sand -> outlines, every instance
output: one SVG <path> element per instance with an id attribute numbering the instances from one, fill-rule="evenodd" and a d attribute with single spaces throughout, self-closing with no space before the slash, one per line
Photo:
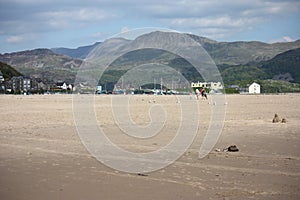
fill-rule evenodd
<path id="1" fill-rule="evenodd" d="M 227 95 L 227 109 L 223 132 L 214 148 L 222 150 L 230 145 L 237 145 L 239 152 L 212 151 L 209 155 L 202 159 L 198 159 L 198 151 L 209 124 L 210 109 L 213 105 L 204 100 L 199 100 L 198 104 L 202 114 L 198 135 L 194 142 L 181 158 L 166 168 L 141 176 L 137 174 L 130 174 L 114 170 L 102 164 L 87 152 L 80 140 L 75 128 L 72 110 L 72 95 L 44 95 L 20 96 L 0 95 L 0 102 L 0 199 L 10 200 L 85 199 L 89 200 L 96 199 L 120 199 L 124 200 L 151 199 L 262 199 L 300 199 L 300 94 L 287 94 L 285 95 Z M 178 126 L 180 118 L 176 117 L 178 101 L 172 96 L 155 96 L 141 95 L 132 97 L 132 117 L 137 123 L 146 124 L 150 121 L 147 111 L 150 105 L 164 103 L 166 108 L 170 113 L 163 134 L 148 140 L 138 140 L 130 141 L 129 137 L 123 135 L 114 123 L 113 117 L 110 106 L 110 96 L 96 96 L 96 113 L 103 129 L 108 133 L 108 137 L 119 146 L 126 149 L 139 152 L 151 151 L 166 144 Z M 287 119 L 287 123 L 271 123 L 275 113 Z"/>

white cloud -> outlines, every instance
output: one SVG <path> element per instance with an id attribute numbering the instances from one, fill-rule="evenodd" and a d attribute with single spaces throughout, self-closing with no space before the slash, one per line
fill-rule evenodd
<path id="1" fill-rule="evenodd" d="M 38 37 L 36 34 L 30 33 L 29 34 L 13 35 L 11 35 L 6 38 L 6 42 L 10 44 L 17 44 L 29 42 L 33 41 L 39 38 Z"/>
<path id="2" fill-rule="evenodd" d="M 222 28 L 198 28 L 200 29 L 195 29 L 196 34 L 200 35 L 204 37 L 208 37 L 208 38 L 217 40 L 226 38 L 231 35 L 231 31 L 230 29 Z"/>
<path id="3" fill-rule="evenodd" d="M 43 19 L 47 20 L 52 27 L 60 27 L 58 26 L 67 27 L 71 24 L 82 23 L 87 23 L 94 22 L 94 23 L 103 21 L 111 19 L 115 17 L 116 17 L 116 15 L 111 13 L 109 13 L 103 10 L 94 8 L 81 8 L 83 9 L 75 10 L 54 11 L 50 11 L 39 13 L 38 15 Z"/>
<path id="4" fill-rule="evenodd" d="M 296 40 L 294 39 L 292 39 L 292 38 L 288 36 L 284 36 L 284 37 L 276 39 L 269 41 L 269 43 L 273 43 L 288 42 L 292 42 Z"/>
<path id="5" fill-rule="evenodd" d="M 262 21 L 263 19 L 255 18 L 239 17 L 239 18 L 226 15 L 223 16 L 210 17 L 196 18 L 183 18 L 171 19 L 167 19 L 173 28 L 176 29 L 193 30 L 194 33 L 203 36 L 208 37 L 212 39 L 223 39 L 229 37 L 232 33 L 236 34 L 243 31 L 252 29 L 254 25 Z"/>
<path id="6" fill-rule="evenodd" d="M 76 28 L 81 29 L 94 26 L 103 23 L 108 22 L 119 17 L 115 13 L 96 8 L 91 8 L 85 7 L 87 8 L 60 10 L 62 9 L 56 9 L 49 11 L 45 11 L 42 9 L 35 12 L 29 13 L 24 14 L 24 17 L 19 17 L 16 19 L 9 19 L 5 20 L 0 18 L 0 25 L 3 29 L 4 34 L 9 35 L 20 35 L 20 33 L 25 33 L 34 32 L 38 34 L 56 31 L 71 30 Z M 14 16 L 17 16 L 21 14 L 15 13 Z M 1 14 L 1 7 L 0 12 Z"/>
<path id="7" fill-rule="evenodd" d="M 290 42 L 295 41 L 295 40 L 288 36 L 284 36 L 283 38 L 286 42 Z"/>
<path id="8" fill-rule="evenodd" d="M 259 21 L 259 19 L 253 18 L 234 18 L 227 15 L 224 16 L 216 17 L 192 18 L 179 18 L 170 20 L 171 24 L 176 26 L 191 27 L 232 27 L 240 27 L 247 26 L 254 23 Z"/>
<path id="9" fill-rule="evenodd" d="M 155 17 L 165 24 L 170 24 L 171 28 L 179 30 L 185 30 L 196 33 L 210 32 L 213 28 L 215 31 L 214 36 L 219 36 L 212 39 L 222 38 L 221 36 L 225 38 L 231 35 L 235 35 L 244 31 L 252 30 L 264 23 L 273 23 L 292 13 L 297 13 L 300 9 L 300 1 L 261 0 L 243 1 L 221 0 L 223 1 L 215 0 L 204 0 L 202 1 L 186 0 L 184 1 L 178 1 L 174 4 L 170 4 L 163 1 L 161 4 L 154 4 L 144 8 L 140 8 L 147 14 Z"/>
<path id="10" fill-rule="evenodd" d="M 15 35 L 13 36 L 9 36 L 6 40 L 7 43 L 19 43 L 23 41 L 24 41 L 24 37 L 23 36 L 19 36 Z"/>
<path id="11" fill-rule="evenodd" d="M 129 28 L 125 26 L 126 27 L 122 27 L 121 29 L 121 33 L 124 33 L 130 31 L 130 29 Z"/>
<path id="12" fill-rule="evenodd" d="M 25 39 L 21 33 L 27 34 L 34 33 L 37 35 L 42 35 L 48 38 L 53 38 L 53 34 L 57 35 L 57 32 L 65 37 L 68 35 L 70 39 L 87 37 L 102 38 L 101 33 L 110 34 L 114 33 L 119 30 L 122 32 L 128 31 L 124 24 L 129 27 L 161 27 L 170 28 L 175 30 L 195 33 L 215 39 L 223 39 L 228 38 L 232 35 L 237 35 L 245 32 L 248 38 L 246 31 L 252 28 L 252 33 L 256 34 L 258 40 L 261 34 L 266 35 L 264 27 L 271 27 L 273 22 L 277 26 L 279 20 L 294 21 L 295 16 L 299 16 L 300 10 L 300 0 L 254 0 L 248 1 L 226 0 L 150 0 L 124 0 L 120 1 L 112 0 L 89 0 L 85 1 L 63 0 L 0 0 L 0 28 L 0 36 L 4 38 L 11 44 L 20 42 Z M 284 34 L 295 36 L 300 29 L 290 25 L 288 30 L 284 30 Z M 276 35 L 271 37 L 281 37 L 280 32 Z M 100 35 L 91 35 L 96 32 L 100 32 Z M 75 31 L 84 29 L 86 31 Z"/>
<path id="13" fill-rule="evenodd" d="M 91 39 L 92 38 L 95 42 L 95 40 L 97 41 L 101 41 L 107 39 L 107 37 L 111 36 L 111 34 L 106 33 L 108 32 L 102 31 L 104 32 L 98 32 L 94 33 L 89 36 L 87 36 L 87 39 Z"/>
<path id="14" fill-rule="evenodd" d="M 91 37 L 96 38 L 100 38 L 104 36 L 106 34 L 102 32 L 97 32 L 91 35 L 93 36 Z"/>

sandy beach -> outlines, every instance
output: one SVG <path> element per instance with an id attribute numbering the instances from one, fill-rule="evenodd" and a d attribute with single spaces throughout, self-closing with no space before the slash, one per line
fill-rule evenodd
<path id="1" fill-rule="evenodd" d="M 213 151 L 203 159 L 198 159 L 198 152 L 203 138 L 209 125 L 211 101 L 199 100 L 198 104 L 202 114 L 198 134 L 192 145 L 181 158 L 166 168 L 150 173 L 140 175 L 121 172 L 110 168 L 104 165 L 89 154 L 80 140 L 75 127 L 72 109 L 72 95 L 38 95 L 24 96 L 0 95 L 0 199 L 7 200 L 37 200 L 72 199 L 91 200 L 96 199 L 111 200 L 120 199 L 124 200 L 157 199 L 169 200 L 194 199 L 300 199 L 300 94 L 287 94 L 283 95 L 227 95 L 227 108 L 223 131 Z M 169 113 L 163 134 L 148 140 L 137 140 L 131 141 L 129 137 L 122 134 L 114 122 L 109 95 L 100 95 L 95 97 L 97 118 L 101 121 L 101 125 L 114 143 L 125 149 L 141 152 L 152 151 L 167 144 L 179 122 L 176 98 L 172 96 L 156 96 L 140 95 L 132 97 L 132 119 L 141 124 L 146 124 L 150 121 L 147 111 L 152 104 L 164 104 L 166 109 Z M 275 113 L 287 119 L 287 123 L 271 123 Z M 239 148 L 239 152 L 222 152 L 223 149 L 234 144 Z"/>

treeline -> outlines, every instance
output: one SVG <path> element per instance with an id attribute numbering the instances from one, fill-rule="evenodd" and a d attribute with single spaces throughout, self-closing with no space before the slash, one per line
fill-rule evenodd
<path id="1" fill-rule="evenodd" d="M 4 79 L 9 79 L 14 76 L 23 76 L 22 74 L 9 65 L 5 63 L 1 62 L 0 63 L 0 71 L 2 72 Z"/>

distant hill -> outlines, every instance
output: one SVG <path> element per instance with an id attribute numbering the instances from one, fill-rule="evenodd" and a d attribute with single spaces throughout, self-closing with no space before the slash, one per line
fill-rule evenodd
<path id="1" fill-rule="evenodd" d="M 96 43 L 92 45 L 82 46 L 75 49 L 69 48 L 63 48 L 65 47 L 57 48 L 52 48 L 51 50 L 56 53 L 59 54 L 61 54 L 69 56 L 73 58 L 76 58 L 83 59 L 87 57 L 90 51 L 98 45 L 102 43 L 100 42 L 96 42 Z"/>
<path id="2" fill-rule="evenodd" d="M 250 62 L 256 62 L 265 61 L 271 59 L 278 54 L 282 53 L 291 49 L 300 48 L 300 40 L 292 42 L 278 43 L 270 44 L 256 41 L 252 41 L 246 42 L 247 41 L 225 42 L 219 42 L 208 38 L 195 35 L 191 34 L 186 34 L 200 44 L 209 54 L 218 65 L 225 64 L 233 65 L 246 64 Z M 57 48 L 51 49 L 56 53 L 63 54 L 74 58 L 78 58 L 82 59 L 86 57 L 92 49 L 102 44 L 100 42 L 94 43 L 96 44 L 85 46 L 79 47 L 75 49 L 61 48 Z M 158 34 L 161 32 L 158 31 L 151 34 Z M 144 37 L 149 37 L 150 35 L 145 34 Z"/>
<path id="3" fill-rule="evenodd" d="M 202 46 L 209 54 L 218 65 L 224 64 L 233 65 L 246 64 L 250 62 L 256 62 L 265 61 L 271 59 L 277 55 L 286 51 L 297 48 L 300 48 L 300 40 L 294 41 L 295 42 L 275 43 L 271 44 L 255 41 L 251 41 L 247 42 L 243 41 L 229 42 L 219 42 L 202 37 L 188 34 L 196 41 L 199 42 Z"/>
<path id="4" fill-rule="evenodd" d="M 34 49 L 36 50 L 31 50 L 12 53 L 0 54 L 0 61 L 8 64 L 12 66 L 17 70 L 26 76 L 30 77 L 39 78 L 46 83 L 54 83 L 61 80 L 69 82 L 73 82 L 76 75 L 76 73 L 82 62 L 80 59 L 74 59 L 65 55 L 57 54 L 48 49 Z"/>
<path id="5" fill-rule="evenodd" d="M 264 70 L 259 67 L 251 65 L 240 65 L 226 66 L 226 65 L 218 66 L 222 76 L 222 78 L 225 84 L 234 84 L 242 86 L 245 86 L 251 82 L 255 80 L 260 80 L 267 79 L 268 77 Z"/>
<path id="6" fill-rule="evenodd" d="M 222 75 L 224 82 L 228 84 L 241 83 L 246 84 L 254 80 L 276 79 L 296 82 L 300 84 L 299 71 L 299 56 L 300 40 L 293 42 L 268 44 L 260 42 L 245 42 L 241 41 L 235 42 L 220 42 L 195 35 L 187 34 L 205 49 L 216 63 Z M 51 49 L 38 49 L 12 53 L 0 54 L 0 61 L 7 63 L 26 76 L 40 78 L 46 83 L 52 83 L 63 80 L 70 83 L 74 82 L 77 71 L 82 63 L 82 58 L 86 57 L 92 49 L 96 49 L 95 54 L 104 55 L 109 59 L 116 50 L 121 51 L 128 45 L 136 45 L 144 41 L 162 37 L 167 40 L 171 33 L 163 32 L 153 32 L 148 34 L 142 35 L 134 40 L 127 40 L 123 38 L 115 38 L 107 40 L 101 43 L 96 43 L 92 45 L 80 47 L 76 49 L 61 48 Z M 190 81 L 202 80 L 193 67 L 185 60 L 174 54 L 158 49 L 140 49 L 126 54 L 120 57 L 113 62 L 109 70 L 104 74 L 105 82 L 112 82 L 119 77 L 132 67 L 145 63 L 159 63 L 171 66 L 177 71 L 184 75 Z"/>
<path id="7" fill-rule="evenodd" d="M 265 80 L 261 80 L 257 81 L 261 86 L 261 92 L 264 93 L 281 93 L 300 92 L 300 84 L 298 83 L 292 83 L 284 81 L 278 80 L 274 80 L 269 79 Z"/>
<path id="8" fill-rule="evenodd" d="M 9 65 L 5 63 L 1 62 L 0 63 L 0 70 L 2 73 L 5 80 L 11 79 L 11 77 L 16 76 L 22 76 L 22 74 Z"/>
<path id="9" fill-rule="evenodd" d="M 290 50 L 280 54 L 276 56 L 270 60 L 262 62 L 259 65 L 260 68 L 265 71 L 268 76 L 269 77 L 276 80 L 282 80 L 292 82 L 300 83 L 300 48 Z"/>
<path id="10" fill-rule="evenodd" d="M 281 53 L 297 60 L 300 54 L 289 49 L 294 47 L 300 45 L 300 40 L 294 42 L 269 44 L 258 42 L 240 42 L 220 43 L 216 41 L 194 35 L 190 35 L 193 39 L 201 44 L 205 48 L 211 52 L 216 53 L 210 56 L 215 55 L 221 64 L 217 65 L 226 84 L 238 84 L 245 85 L 256 80 L 262 80 L 276 78 L 275 76 L 281 74 L 277 72 L 288 73 L 290 77 L 294 77 L 297 72 L 296 66 L 300 66 L 295 62 L 295 70 L 284 70 L 275 69 L 273 62 L 278 63 L 282 58 L 285 65 L 277 66 L 280 68 L 288 68 L 289 63 L 284 60 L 285 56 L 280 55 L 276 56 L 278 52 L 288 49 L 288 51 Z M 194 81 L 203 80 L 192 66 L 186 60 L 168 52 L 162 50 L 152 49 L 141 49 L 124 55 L 115 61 L 106 73 L 105 81 L 109 80 L 112 81 L 119 78 L 124 72 L 133 66 L 145 63 L 160 63 L 169 65 L 182 74 L 190 81 Z M 136 39 L 142 42 L 149 37 L 157 37 L 156 34 L 160 37 L 168 37 L 167 33 L 154 33 L 143 35 Z M 295 78 L 294 81 L 299 83 L 299 79 Z M 101 48 L 101 45 L 106 45 L 106 41 L 98 47 Z M 295 52 L 292 55 L 288 56 L 291 52 Z M 267 66 L 268 63 L 274 67 Z M 228 54 L 235 55 L 234 57 L 228 55 Z M 267 58 L 272 58 L 267 61 L 266 62 Z"/>
<path id="11" fill-rule="evenodd" d="M 267 79 L 280 80 L 288 82 L 300 83 L 300 48 L 296 48 L 298 49 L 289 50 L 278 55 L 271 59 L 267 61 L 262 61 L 258 63 L 249 63 L 245 65 L 220 65 L 218 66 L 223 78 L 224 82 L 230 84 L 240 84 L 244 85 L 254 80 L 262 80 Z"/>

